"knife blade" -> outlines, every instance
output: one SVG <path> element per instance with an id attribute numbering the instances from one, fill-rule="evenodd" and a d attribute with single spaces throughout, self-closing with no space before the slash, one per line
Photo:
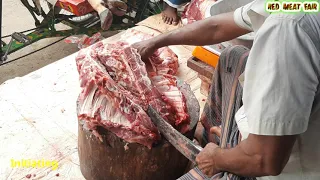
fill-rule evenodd
<path id="1" fill-rule="evenodd" d="M 196 164 L 196 160 L 195 162 L 196 157 L 200 152 L 203 148 L 197 145 L 178 131 L 172 127 L 169 123 L 164 120 L 153 107 L 149 105 L 147 112 L 147 113 L 155 125 L 156 125 L 160 132 L 174 147 L 193 163 Z"/>

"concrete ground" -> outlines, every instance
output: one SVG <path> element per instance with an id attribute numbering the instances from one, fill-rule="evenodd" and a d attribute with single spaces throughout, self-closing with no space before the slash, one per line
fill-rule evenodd
<path id="1" fill-rule="evenodd" d="M 78 51 L 77 44 L 67 44 L 63 41 L 60 42 L 36 53 L 5 65 L 0 66 L 0 85 L 7 80 L 17 77 L 23 76 L 40 68 L 56 61 L 60 59 Z M 26 8 L 22 4 L 20 0 L 16 0 L 12 1 L 7 0 L 3 2 L 3 14 L 2 12 L 3 17 L 2 24 L 2 36 L 25 30 L 30 29 L 35 27 L 33 18 Z M 19 57 L 29 52 L 36 50 L 53 42 L 60 38 L 50 38 L 41 40 L 25 48 L 14 53 L 9 56 L 9 60 L 14 58 Z M 62 29 L 67 27 L 58 24 L 58 28 Z M 3 40 L 8 43 L 11 39 L 7 38 Z"/>
<path id="2" fill-rule="evenodd" d="M 31 55 L 16 61 L 2 66 L 0 66 L 0 84 L 4 82 L 9 79 L 16 77 L 23 76 L 44 66 L 56 61 L 77 51 L 77 46 L 73 44 L 67 44 L 62 41 L 54 45 Z M 2 35 L 5 35 L 33 28 L 35 27 L 33 18 L 28 11 L 22 4 L 20 1 L 17 0 L 13 1 L 3 1 L 3 19 L 2 28 Z M 55 41 L 60 38 L 51 38 L 49 39 L 45 39 L 31 45 L 9 56 L 9 60 L 15 58 L 42 47 Z M 3 41 L 7 42 L 11 39 L 8 38 Z"/>

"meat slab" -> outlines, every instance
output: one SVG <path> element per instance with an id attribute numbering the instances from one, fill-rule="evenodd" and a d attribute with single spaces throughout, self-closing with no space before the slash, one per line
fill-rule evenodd
<path id="1" fill-rule="evenodd" d="M 205 14 L 208 8 L 209 8 L 218 0 L 191 0 L 191 2 L 186 6 L 184 11 L 182 14 L 182 19 L 184 20 L 185 24 L 189 24 L 200 20 L 205 19 Z"/>
<path id="2" fill-rule="evenodd" d="M 157 73 L 158 74 L 169 74 L 173 75 L 176 74 L 179 66 L 178 63 L 178 59 L 176 55 L 167 47 L 165 47 L 158 49 L 150 58 L 150 64 L 151 62 L 153 68 Z M 149 39 L 153 37 L 153 35 L 143 33 L 139 31 L 133 29 L 129 29 L 122 35 L 122 39 L 123 39 L 130 45 L 134 43 Z"/>
<path id="3" fill-rule="evenodd" d="M 77 68 L 79 73 L 80 85 L 82 89 L 78 99 L 78 118 L 85 121 L 85 127 L 92 131 L 94 135 L 102 140 L 96 129 L 100 126 L 114 133 L 119 137 L 130 143 L 139 143 L 151 148 L 153 143 L 161 139 L 159 132 L 147 114 L 146 111 L 149 104 L 155 108 L 163 118 L 183 133 L 189 130 L 190 119 L 187 113 L 185 98 L 177 86 L 177 79 L 173 75 L 177 72 L 178 66 L 178 57 L 167 47 L 157 50 L 150 59 L 151 68 L 147 70 L 145 63 L 142 60 L 136 49 L 129 46 L 133 43 L 150 38 L 153 36 L 134 30 L 128 30 L 119 41 L 111 44 L 101 41 L 88 48 L 80 50 L 76 58 Z"/>

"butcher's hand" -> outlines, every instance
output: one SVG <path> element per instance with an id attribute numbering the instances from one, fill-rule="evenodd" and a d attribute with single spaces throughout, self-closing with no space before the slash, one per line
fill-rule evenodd
<path id="1" fill-rule="evenodd" d="M 134 48 L 137 49 L 138 53 L 140 54 L 143 61 L 147 60 L 156 50 L 156 48 L 153 42 L 151 41 L 153 40 L 146 40 L 144 41 L 139 42 L 132 44 L 133 49 Z"/>
<path id="2" fill-rule="evenodd" d="M 208 143 L 204 148 L 198 155 L 196 158 L 196 161 L 199 169 L 205 174 L 209 177 L 211 177 L 216 174 L 220 172 L 220 170 L 216 167 L 214 159 L 215 159 L 215 149 L 220 147 L 213 143 Z M 220 137 L 221 135 L 221 128 L 217 126 L 215 126 L 211 128 L 210 131 L 212 134 L 215 134 Z"/>
<path id="3" fill-rule="evenodd" d="M 220 147 L 213 143 L 208 143 L 201 152 L 197 155 L 196 160 L 198 167 L 203 173 L 209 177 L 211 177 L 216 174 L 220 172 L 217 168 L 214 161 L 215 151 L 215 149 Z"/>

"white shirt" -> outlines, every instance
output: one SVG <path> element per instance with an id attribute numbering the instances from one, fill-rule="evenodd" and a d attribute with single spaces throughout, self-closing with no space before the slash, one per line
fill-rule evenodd
<path id="1" fill-rule="evenodd" d="M 278 180 L 320 180 L 320 93 L 319 89 L 320 65 L 320 13 L 308 14 L 286 14 L 280 13 L 271 15 L 265 12 L 264 5 L 265 1 L 257 0 L 249 4 L 237 9 L 234 13 L 234 21 L 241 27 L 255 32 L 255 39 L 248 58 L 244 75 L 243 94 L 243 102 L 244 106 L 236 113 L 236 120 L 241 134 L 246 138 L 248 134 L 267 135 L 279 136 L 286 135 L 299 135 L 289 160 L 282 173 L 278 176 L 272 176 L 257 178 L 265 180 L 267 179 Z"/>

